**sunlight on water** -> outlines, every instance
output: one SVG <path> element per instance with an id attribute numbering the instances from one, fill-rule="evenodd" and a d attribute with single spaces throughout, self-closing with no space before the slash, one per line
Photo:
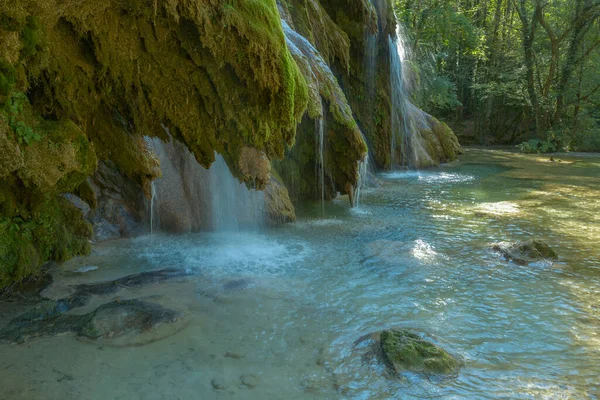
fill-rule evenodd
<path id="1" fill-rule="evenodd" d="M 434 173 L 425 171 L 397 171 L 381 174 L 385 179 L 392 180 L 411 180 L 415 179 L 420 182 L 425 183 L 459 183 L 470 182 L 476 179 L 473 175 L 455 173 L 439 172 Z"/>
<path id="2" fill-rule="evenodd" d="M 134 289 L 124 288 L 113 295 L 94 298 L 95 304 L 117 299 L 159 296 L 186 315 L 187 328 L 162 340 L 140 347 L 110 348 L 82 342 L 69 335 L 31 341 L 25 345 L 0 344 L 2 380 L 0 399 L 191 399 L 417 399 L 430 398 L 591 399 L 599 397 L 600 333 L 600 252 L 600 185 L 596 157 L 574 158 L 562 165 L 538 162 L 536 158 L 500 151 L 467 150 L 462 162 L 426 171 L 397 171 L 381 175 L 382 185 L 362 192 L 360 213 L 350 207 L 346 198 L 326 204 L 328 219 L 318 219 L 320 204 L 309 204 L 297 223 L 260 232 L 204 233 L 177 236 L 157 235 L 97 244 L 89 257 L 75 259 L 63 265 L 47 295 L 56 298 L 68 295 L 75 284 L 116 278 L 128 274 L 162 268 L 181 268 L 196 272 L 191 278 Z M 444 380 L 406 373 L 391 380 L 383 363 L 366 360 L 356 341 L 368 333 L 391 327 L 406 327 L 416 331 L 465 362 L 458 376 Z M 492 242 L 525 240 L 534 237 L 546 242 L 559 253 L 559 262 L 515 265 L 489 249 Z M 7 324 L 8 314 L 0 316 L 0 324 Z"/>

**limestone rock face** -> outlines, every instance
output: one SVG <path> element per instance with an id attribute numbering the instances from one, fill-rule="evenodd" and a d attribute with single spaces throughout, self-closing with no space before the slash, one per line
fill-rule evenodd
<path id="1" fill-rule="evenodd" d="M 496 251 L 502 255 L 508 260 L 520 265 L 526 265 L 532 262 L 541 261 L 558 261 L 558 254 L 549 246 L 545 243 L 535 239 L 531 239 L 526 241 L 512 243 L 508 242 L 504 242 L 496 243 L 491 246 L 494 251 Z"/>
<path id="2" fill-rule="evenodd" d="M 455 160 L 459 154 L 462 154 L 462 150 L 457 138 L 448 125 L 440 121 L 411 104 L 410 110 L 414 133 L 417 135 L 416 139 L 415 154 L 408 155 L 410 164 L 416 167 L 421 168 L 440 165 L 439 164 Z"/>
<path id="3" fill-rule="evenodd" d="M 239 159 L 239 168 L 244 180 L 251 182 L 255 179 L 254 183 L 257 188 L 261 188 L 269 182 L 271 167 L 270 161 L 265 153 L 254 148 L 248 147 L 244 147 L 241 151 Z"/>
<path id="4" fill-rule="evenodd" d="M 85 200 L 94 205 L 88 217 L 94 228 L 94 239 L 98 241 L 132 236 L 142 231 L 142 223 L 145 207 L 142 187 L 119 172 L 114 163 L 109 161 L 100 163 L 97 170 L 89 180 L 89 187 L 92 192 Z"/>
<path id="5" fill-rule="evenodd" d="M 294 222 L 296 219 L 295 210 L 288 193 L 287 189 L 277 177 L 271 175 L 271 179 L 264 192 L 265 198 L 265 215 L 267 224 L 272 226 L 284 223 Z"/>

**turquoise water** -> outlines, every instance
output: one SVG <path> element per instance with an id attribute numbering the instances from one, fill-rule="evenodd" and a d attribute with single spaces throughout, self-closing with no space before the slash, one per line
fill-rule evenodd
<path id="1" fill-rule="evenodd" d="M 320 218 L 320 204 L 303 205 L 298 223 L 264 232 L 145 237 L 100 244 L 90 257 L 73 260 L 65 265 L 47 295 L 59 298 L 68 292 L 68 284 L 109 279 L 132 273 L 166 267 L 186 268 L 198 274 L 189 280 L 118 292 L 122 298 L 161 294 L 186 313 L 190 325 L 171 337 L 140 347 L 116 348 L 95 346 L 67 336 L 43 339 L 19 346 L 0 345 L 1 399 L 289 399 L 354 398 L 363 399 L 412 398 L 598 398 L 600 394 L 600 238 L 600 157 L 574 155 L 559 163 L 548 163 L 543 159 L 499 151 L 469 150 L 458 162 L 432 170 L 380 174 L 381 185 L 364 190 L 360 209 L 350 209 L 344 197 L 325 206 L 326 219 Z M 391 380 L 383 374 L 384 366 L 364 360 L 354 343 L 364 334 L 390 327 L 412 327 L 465 362 L 457 378 L 436 380 L 409 373 Z M 520 266 L 507 262 L 487 248 L 492 242 L 533 238 L 543 239 L 560 254 L 560 262 Z M 90 264 L 99 268 L 81 275 L 70 271 Z"/>

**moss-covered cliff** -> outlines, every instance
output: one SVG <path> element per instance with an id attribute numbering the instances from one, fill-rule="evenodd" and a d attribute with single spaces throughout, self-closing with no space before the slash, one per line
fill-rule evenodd
<path id="1" fill-rule="evenodd" d="M 390 166 L 391 111 L 388 36 L 394 32 L 395 18 L 386 0 L 330 0 L 110 0 L 5 0 L 0 7 L 0 287 L 29 275 L 47 260 L 61 261 L 89 251 L 93 221 L 97 239 L 136 234 L 135 220 L 142 219 L 141 205 L 151 193 L 151 182 L 161 176 L 160 164 L 144 136 L 178 140 L 192 152 L 198 163 L 207 168 L 221 153 L 234 176 L 258 188 L 270 188 L 269 198 L 284 192 L 283 181 L 295 198 L 318 198 L 321 191 L 315 167 L 319 162 L 317 133 L 322 125 L 326 198 L 333 198 L 338 192 L 351 194 L 357 187 L 359 162 L 364 159 L 368 146 L 378 168 Z M 433 123 L 424 128 L 425 146 L 435 162 L 452 158 L 458 145 L 443 125 Z M 286 200 L 269 211 L 270 220 L 293 220 L 293 210 Z M 269 183 L 271 162 L 281 174 L 276 192 Z"/>
<path id="2" fill-rule="evenodd" d="M 163 127 L 168 127 L 172 135 L 186 144 L 202 165 L 207 166 L 214 160 L 215 151 L 224 155 L 233 173 L 247 180 L 254 179 L 242 171 L 242 148 L 254 148 L 272 158 L 282 158 L 285 149 L 294 143 L 296 126 L 306 109 L 308 95 L 306 83 L 286 46 L 275 0 L 219 1 L 152 0 L 119 1 L 61 1 L 7 0 L 0 5 L 0 146 L 3 151 L 0 166 L 0 237 L 0 286 L 31 273 L 42 262 L 49 259 L 61 260 L 87 251 L 91 230 L 78 211 L 60 194 L 78 192 L 79 185 L 94 172 L 98 160 L 106 161 L 149 194 L 149 182 L 159 174 L 155 160 L 146 147 L 141 135 L 165 136 Z"/>

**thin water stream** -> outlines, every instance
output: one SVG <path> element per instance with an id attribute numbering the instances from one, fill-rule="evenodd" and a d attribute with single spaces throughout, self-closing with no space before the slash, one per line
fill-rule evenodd
<path id="1" fill-rule="evenodd" d="M 109 279 L 132 273 L 168 267 L 185 268 L 198 273 L 190 279 L 118 292 L 120 298 L 160 295 L 187 314 L 189 326 L 171 337 L 140 347 L 113 348 L 81 342 L 70 336 L 41 339 L 20 346 L 0 344 L 1 399 L 252 399 L 525 398 L 598 398 L 600 394 L 600 269 L 600 155 L 559 157 L 564 162 L 548 163 L 545 158 L 498 151 L 468 150 L 461 162 L 426 171 L 389 172 L 380 176 L 381 186 L 361 190 L 360 208 L 350 209 L 345 198 L 326 205 L 326 219 L 320 218 L 320 203 L 303 205 L 298 223 L 259 233 L 206 233 L 175 236 L 156 235 L 99 244 L 90 257 L 77 259 L 64 265 L 47 295 L 61 297 L 71 284 Z M 355 341 L 364 334 L 397 325 L 423 331 L 466 363 L 457 378 L 435 381 L 412 374 L 394 380 L 382 375 L 383 366 L 367 363 L 353 351 Z M 558 251 L 561 262 L 519 266 L 506 261 L 489 250 L 488 245 L 494 241 L 523 239 L 540 237 Z M 99 269 L 79 275 L 72 271 L 89 264 Z M 0 326 L 18 312 L 2 310 Z"/>

